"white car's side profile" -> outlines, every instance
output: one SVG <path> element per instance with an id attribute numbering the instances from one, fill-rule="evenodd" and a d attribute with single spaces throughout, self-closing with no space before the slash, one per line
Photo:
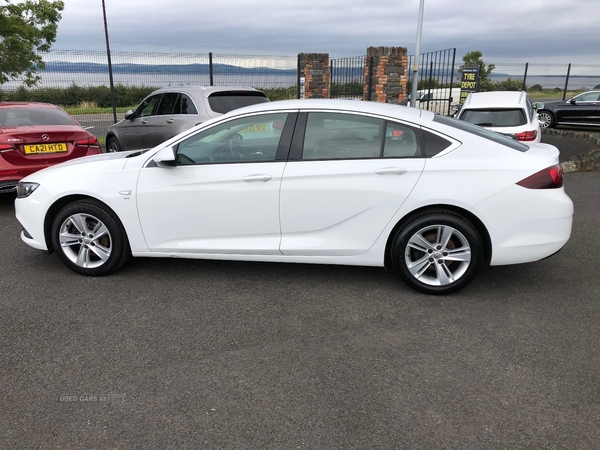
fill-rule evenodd
<path id="1" fill-rule="evenodd" d="M 38 172 L 21 181 L 15 206 L 23 241 L 37 249 L 55 251 L 68 268 L 85 275 L 107 275 L 122 266 L 130 256 L 169 257 L 377 266 L 389 266 L 410 286 L 424 293 L 447 294 L 465 287 L 484 264 L 501 265 L 536 261 L 559 251 L 569 239 L 574 205 L 564 191 L 557 148 L 544 144 L 522 143 L 475 126 L 426 111 L 378 103 L 325 100 L 293 100 L 256 105 L 234 111 L 193 128 L 148 151 L 106 154 L 82 159 Z"/>

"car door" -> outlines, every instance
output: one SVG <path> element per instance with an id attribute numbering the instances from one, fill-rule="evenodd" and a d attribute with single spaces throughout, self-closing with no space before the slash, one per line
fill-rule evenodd
<path id="1" fill-rule="evenodd" d="M 151 162 L 140 172 L 137 188 L 138 213 L 146 242 L 152 252 L 218 254 L 280 254 L 279 191 L 291 134 L 295 119 L 295 113 L 279 113 L 258 114 L 230 120 L 200 131 L 176 144 L 177 164 L 173 167 L 159 167 Z"/>
<path id="2" fill-rule="evenodd" d="M 280 249 L 284 255 L 321 256 L 359 255 L 367 251 L 373 244 L 413 189 L 423 170 L 425 161 L 422 156 L 418 128 L 405 124 L 372 117 L 352 114 L 328 112 L 311 112 L 298 118 L 299 126 L 306 124 L 304 137 L 297 131 L 294 136 L 289 162 L 286 166 L 281 187 L 281 222 L 282 236 Z"/>
<path id="3" fill-rule="evenodd" d="M 205 121 L 211 118 L 206 114 L 200 115 L 194 102 L 190 96 L 185 93 L 178 94 L 178 96 L 172 112 L 165 116 L 165 121 L 168 125 L 167 138 L 168 139 Z"/>
<path id="4" fill-rule="evenodd" d="M 147 98 L 139 105 L 131 119 L 125 120 L 122 124 L 122 129 L 119 138 L 124 149 L 131 150 L 153 147 L 152 143 L 157 139 L 153 139 L 151 130 L 152 126 L 149 122 L 156 110 L 162 96 L 162 93 L 151 96 Z"/>

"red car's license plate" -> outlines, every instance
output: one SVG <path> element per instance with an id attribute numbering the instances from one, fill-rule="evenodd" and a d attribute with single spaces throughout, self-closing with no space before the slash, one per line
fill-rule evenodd
<path id="1" fill-rule="evenodd" d="M 25 154 L 40 154 L 53 153 L 66 152 L 68 151 L 66 143 L 55 143 L 53 144 L 42 144 L 28 145 L 24 145 L 24 150 Z"/>

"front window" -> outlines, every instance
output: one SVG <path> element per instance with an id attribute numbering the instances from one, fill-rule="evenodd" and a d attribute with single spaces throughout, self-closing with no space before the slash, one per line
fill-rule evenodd
<path id="1" fill-rule="evenodd" d="M 230 120 L 202 131 L 186 139 L 179 144 L 177 150 L 177 165 L 183 165 L 221 163 L 274 161 L 283 129 L 287 118 L 288 113 L 271 113 L 251 116 Z"/>
<path id="2" fill-rule="evenodd" d="M 151 116 L 154 109 L 157 104 L 161 98 L 162 94 L 158 94 L 147 98 L 140 104 L 136 110 L 135 117 L 144 117 Z"/>
<path id="3" fill-rule="evenodd" d="M 599 100 L 600 96 L 600 92 L 587 92 L 574 97 L 573 99 L 577 102 L 596 102 Z"/>

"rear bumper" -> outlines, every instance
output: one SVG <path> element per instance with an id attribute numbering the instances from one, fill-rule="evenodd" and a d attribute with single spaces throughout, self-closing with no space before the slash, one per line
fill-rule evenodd
<path id="1" fill-rule="evenodd" d="M 492 252 L 491 265 L 500 265 L 524 263 L 536 261 L 549 257 L 564 247 L 571 235 L 574 208 L 571 200 L 562 188 L 558 189 L 532 190 L 515 185 L 485 200 L 476 206 L 478 210 L 487 222 L 492 243 Z"/>

